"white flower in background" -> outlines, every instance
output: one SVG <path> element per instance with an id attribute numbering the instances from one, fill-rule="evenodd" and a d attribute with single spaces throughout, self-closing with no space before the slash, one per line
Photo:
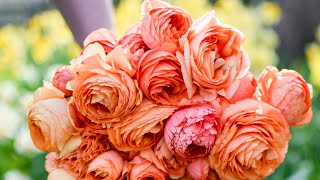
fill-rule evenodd
<path id="1" fill-rule="evenodd" d="M 26 82 L 27 83 L 32 85 L 36 83 L 40 80 L 40 75 L 36 67 L 32 65 L 26 65 L 23 69 L 23 73 L 22 71 L 20 79 Z"/>
<path id="2" fill-rule="evenodd" d="M 13 138 L 17 130 L 20 126 L 20 124 L 22 121 L 22 119 L 17 110 L 14 109 L 8 105 L 1 102 L 0 103 L 0 139 L 9 138 Z"/>
<path id="3" fill-rule="evenodd" d="M 6 172 L 4 176 L 4 180 L 31 180 L 31 178 L 25 174 L 22 173 L 16 170 L 14 170 Z"/>
<path id="4" fill-rule="evenodd" d="M 11 81 L 4 81 L 0 83 L 0 90 L 1 88 L 0 95 L 0 100 L 7 103 L 10 103 L 16 98 L 17 94 L 17 88 L 15 84 Z"/>
<path id="5" fill-rule="evenodd" d="M 15 148 L 17 152 L 22 153 L 28 153 L 28 154 L 40 152 L 33 144 L 29 131 L 28 127 L 25 124 L 25 126 L 20 128 L 17 135 L 16 134 L 15 141 Z"/>
<path id="6" fill-rule="evenodd" d="M 50 82 L 52 81 L 52 77 L 53 78 L 57 68 L 61 65 L 58 64 L 55 64 L 49 67 L 45 76 L 44 80 Z"/>

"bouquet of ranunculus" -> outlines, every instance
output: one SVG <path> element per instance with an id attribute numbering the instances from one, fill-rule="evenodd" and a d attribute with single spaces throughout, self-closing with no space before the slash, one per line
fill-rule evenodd
<path id="1" fill-rule="evenodd" d="M 100 29 L 89 34 L 85 41 L 82 53 L 67 66 L 62 66 L 57 69 L 51 85 L 48 81 L 35 92 L 34 102 L 28 109 L 28 123 L 34 144 L 40 150 L 50 152 L 47 156 L 45 169 L 49 172 L 48 179 L 193 179 L 261 179 L 270 175 L 283 162 L 291 136 L 289 127 L 307 124 L 312 119 L 311 100 L 311 85 L 307 84 L 301 75 L 294 71 L 288 70 L 279 71 L 274 67 L 267 67 L 257 80 L 249 70 L 249 57 L 243 48 L 244 35 L 233 27 L 220 22 L 212 11 L 195 20 L 183 9 L 158 0 L 145 0 L 142 6 L 143 20 L 131 27 L 121 38 L 106 29 Z"/>

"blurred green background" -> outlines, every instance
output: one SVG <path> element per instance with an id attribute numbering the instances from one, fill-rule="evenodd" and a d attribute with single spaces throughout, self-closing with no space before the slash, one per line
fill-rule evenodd
<path id="1" fill-rule="evenodd" d="M 47 174 L 44 168 L 45 154 L 34 148 L 29 133 L 26 122 L 25 109 L 32 100 L 32 96 L 35 89 L 42 85 L 42 80 L 51 81 L 55 68 L 61 64 L 67 64 L 70 60 L 78 55 L 81 49 L 75 42 L 71 33 L 60 14 L 48 0 L 39 0 L 29 1 L 15 0 L 5 6 L 0 0 L 0 179 L 11 180 L 39 180 L 46 179 Z M 220 20 L 238 28 L 246 35 L 245 47 L 251 58 L 251 70 L 258 76 L 259 72 L 267 65 L 272 64 L 280 68 L 293 69 L 301 73 L 309 83 L 313 84 L 313 108 L 314 116 L 312 121 L 309 125 L 291 128 L 292 138 L 286 158 L 284 162 L 268 180 L 276 180 L 286 179 L 290 180 L 320 179 L 320 97 L 319 93 L 320 81 L 320 27 L 316 28 L 320 23 L 320 2 L 316 0 L 301 1 L 297 0 L 288 1 L 238 0 L 200 0 L 196 1 L 178 0 L 168 0 L 168 2 L 182 7 L 192 14 L 194 18 L 198 18 L 206 12 L 213 9 Z M 140 9 L 141 0 L 115 0 L 114 5 L 114 21 L 117 33 L 120 36 L 128 26 L 141 20 Z M 300 6 L 302 1 L 305 6 Z"/>

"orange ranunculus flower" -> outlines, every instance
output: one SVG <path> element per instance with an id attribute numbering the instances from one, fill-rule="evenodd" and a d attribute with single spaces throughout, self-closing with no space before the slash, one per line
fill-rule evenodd
<path id="1" fill-rule="evenodd" d="M 83 51 L 91 44 L 98 43 L 103 47 L 105 54 L 107 54 L 111 52 L 116 46 L 116 43 L 117 37 L 114 33 L 114 32 L 108 29 L 104 28 L 101 28 L 97 30 L 92 32 L 88 35 L 84 41 L 84 46 Z"/>
<path id="2" fill-rule="evenodd" d="M 241 100 L 247 99 L 254 98 L 257 86 L 257 81 L 254 76 L 249 70 L 246 75 L 233 81 L 229 86 L 220 92 L 218 93 L 222 93 L 221 95 L 225 97 L 229 102 L 234 103 Z"/>
<path id="3" fill-rule="evenodd" d="M 140 156 L 145 159 L 146 159 L 154 164 L 157 168 L 166 173 L 167 173 L 170 179 L 177 179 L 183 177 L 185 173 L 186 165 L 183 159 L 180 158 L 171 153 L 171 152 L 168 148 L 164 140 L 164 138 L 162 138 L 155 147 L 140 152 Z"/>
<path id="4" fill-rule="evenodd" d="M 280 111 L 266 103 L 253 99 L 246 99 L 233 104 L 226 108 L 221 117 L 221 120 L 224 125 L 221 135 L 218 137 L 209 157 L 210 167 L 214 169 L 220 177 L 222 179 L 262 179 L 272 174 L 277 167 L 283 162 L 291 136 L 288 125 Z"/>
<path id="5" fill-rule="evenodd" d="M 144 16 L 143 20 L 141 25 L 142 37 L 146 45 L 151 49 L 156 49 L 160 47 L 165 47 L 165 49 L 172 50 L 169 52 L 175 52 L 178 46 L 178 40 L 182 35 L 186 33 L 192 22 L 192 18 L 189 13 L 178 7 L 173 6 L 165 2 L 157 0 L 146 0 L 142 5 L 142 9 Z"/>
<path id="6" fill-rule="evenodd" d="M 311 121 L 313 115 L 311 106 L 312 104 L 312 85 L 308 84 L 304 79 L 298 72 L 291 70 L 281 70 L 280 73 L 276 67 L 269 66 L 264 69 L 259 78 L 259 88 L 261 95 L 261 99 L 266 102 L 279 109 L 284 116 L 290 126 L 297 126 L 307 124 Z"/>
<path id="7" fill-rule="evenodd" d="M 64 169 L 59 168 L 57 169 L 56 169 L 49 173 L 49 174 L 47 178 L 47 180 L 58 180 L 56 179 L 65 180 L 76 180 L 76 177 L 73 176 L 73 174 Z"/>
<path id="8" fill-rule="evenodd" d="M 209 93 L 211 97 L 207 97 L 207 99 L 213 100 L 215 96 L 213 96 L 217 91 L 228 86 L 238 77 L 242 77 L 249 67 L 249 57 L 243 49 L 242 45 L 244 41 L 244 35 L 236 29 L 230 26 L 221 24 L 215 16 L 213 12 L 209 12 L 193 23 L 186 34 L 179 40 L 180 46 L 180 50 L 176 52 L 182 68 L 182 72 L 188 92 L 189 98 L 193 97 L 197 87 L 200 89 L 200 94 L 206 97 Z"/>
<path id="9" fill-rule="evenodd" d="M 112 122 L 119 121 L 119 118 L 128 114 L 138 105 L 141 103 L 142 98 L 142 94 L 138 87 L 137 82 L 131 78 L 135 75 L 135 71 L 131 65 L 130 55 L 125 53 L 121 47 L 117 47 L 107 55 L 107 56 L 101 53 L 101 47 L 97 44 L 91 44 L 87 49 L 82 56 L 75 60 L 71 64 L 71 70 L 74 75 L 74 79 L 70 83 L 70 85 L 73 90 L 73 100 L 77 109 L 82 115 L 96 123 L 100 124 L 104 124 Z"/>
<path id="10" fill-rule="evenodd" d="M 172 106 L 158 105 L 147 99 L 144 99 L 140 105 L 132 112 L 128 115 L 120 119 L 120 121 L 113 123 L 107 128 L 109 136 L 109 139 L 116 148 L 121 151 L 138 151 L 150 148 L 154 145 L 160 140 L 163 135 L 164 122 L 177 108 Z"/>
<path id="11" fill-rule="evenodd" d="M 54 87 L 50 84 L 45 82 L 43 87 L 39 88 L 35 93 L 34 102 L 27 110 L 28 124 L 30 131 L 31 136 L 34 144 L 37 148 L 43 151 L 50 151 L 59 153 L 64 147 L 67 141 L 74 135 L 79 133 L 75 126 L 74 121 L 68 112 L 68 100 L 64 99 L 64 93 Z"/>
<path id="12" fill-rule="evenodd" d="M 187 93 L 180 68 L 180 65 L 178 60 L 174 54 L 164 51 L 152 50 L 145 53 L 141 58 L 138 64 L 137 77 L 138 82 L 139 86 L 144 94 L 150 99 L 162 104 L 169 105 L 175 105 L 179 103 L 183 98 L 187 98 Z"/>
<path id="13" fill-rule="evenodd" d="M 166 124 L 164 134 L 164 138 L 169 150 L 174 154 L 180 157 L 185 159 L 189 159 L 207 156 L 210 152 L 216 140 L 216 137 L 219 133 L 221 129 L 220 124 L 220 117 L 214 109 L 210 105 L 206 104 L 200 104 L 182 109 L 181 109 L 174 113 L 168 120 Z"/>
<path id="14" fill-rule="evenodd" d="M 150 178 L 154 180 L 165 180 L 166 178 L 166 174 L 155 166 L 153 163 L 145 159 L 138 155 L 139 156 L 134 157 L 128 164 L 128 180 L 142 180 Z"/>
<path id="15" fill-rule="evenodd" d="M 87 180 L 103 179 L 104 180 L 114 180 L 119 178 L 122 172 L 124 162 L 122 158 L 119 153 L 113 150 L 109 150 L 98 156 L 90 163 L 87 171 L 85 176 Z"/>
<path id="16" fill-rule="evenodd" d="M 69 81 L 73 79 L 72 75 L 69 69 L 68 70 L 68 66 L 62 66 L 58 67 L 52 80 L 52 84 L 57 88 L 63 92 L 64 92 L 66 97 L 68 97 L 72 95 L 72 91 L 71 91 L 67 89 L 66 90 L 66 86 Z"/>
<path id="17" fill-rule="evenodd" d="M 188 165 L 187 169 L 187 173 L 190 178 L 196 180 L 207 180 L 209 176 L 210 167 L 209 166 L 209 162 L 207 157 L 203 157 L 205 158 L 198 158 L 194 160 Z"/>

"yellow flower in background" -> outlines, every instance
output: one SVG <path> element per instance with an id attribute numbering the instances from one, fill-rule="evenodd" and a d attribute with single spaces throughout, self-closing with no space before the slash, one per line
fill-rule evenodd
<path id="1" fill-rule="evenodd" d="M 192 3 L 189 2 L 191 1 L 181 0 L 173 0 L 172 3 L 172 4 L 180 7 L 184 9 L 188 12 L 194 17 L 192 18 L 197 18 L 201 17 L 204 13 L 211 10 L 209 2 L 206 0 L 205 1 L 203 0 L 192 1 Z M 198 7 L 200 8 L 195 8 Z M 170 0 L 169 2 L 171 2 Z"/>
<path id="2" fill-rule="evenodd" d="M 6 79 L 13 78 L 17 77 L 21 71 L 22 68 L 26 61 L 26 50 L 24 38 L 22 34 L 22 29 L 16 26 L 10 25 L 9 25 L 2 27 L 0 30 L 0 73 L 0 80 Z"/>
<path id="3" fill-rule="evenodd" d="M 320 75 L 319 71 L 320 67 L 320 43 L 312 43 L 308 45 L 306 49 L 306 55 L 308 62 L 310 70 L 311 81 L 316 85 L 319 87 L 320 87 Z"/>
<path id="4" fill-rule="evenodd" d="M 262 15 L 264 21 L 268 24 L 274 24 L 279 22 L 281 18 L 281 9 L 276 3 L 270 2 L 262 2 L 259 8 L 260 11 Z"/>

